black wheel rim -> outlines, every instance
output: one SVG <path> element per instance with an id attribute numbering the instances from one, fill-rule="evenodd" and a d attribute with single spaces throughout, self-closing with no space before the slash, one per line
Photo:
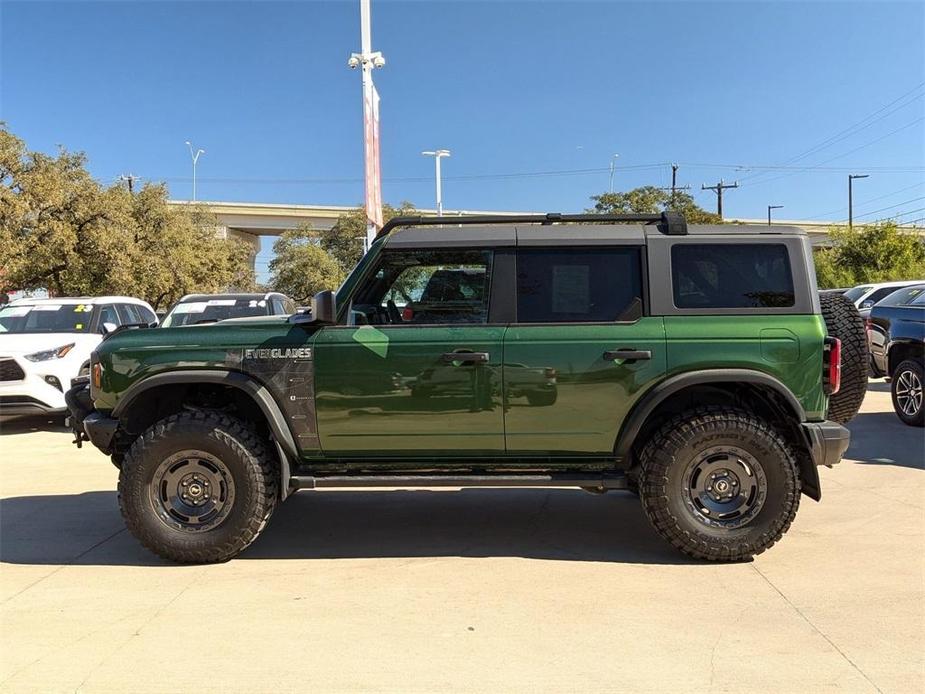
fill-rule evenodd
<path id="1" fill-rule="evenodd" d="M 923 386 L 922 382 L 916 373 L 911 370 L 905 370 L 897 375 L 895 388 L 896 400 L 897 405 L 903 414 L 910 417 L 916 416 L 922 407 L 923 397 Z"/>
<path id="2" fill-rule="evenodd" d="M 164 460 L 156 470 L 150 487 L 151 501 L 160 519 L 169 526 L 182 531 L 194 533 L 213 529 L 225 519 L 233 506 L 235 490 L 232 476 L 224 463 L 212 454 L 196 450 L 186 450 L 177 453 Z"/>
<path id="3" fill-rule="evenodd" d="M 718 446 L 703 451 L 689 463 L 684 478 L 684 501 L 689 510 L 696 519 L 708 526 L 727 529 L 738 528 L 748 523 L 760 512 L 767 494 L 767 481 L 761 465 L 750 453 L 736 446 Z"/>

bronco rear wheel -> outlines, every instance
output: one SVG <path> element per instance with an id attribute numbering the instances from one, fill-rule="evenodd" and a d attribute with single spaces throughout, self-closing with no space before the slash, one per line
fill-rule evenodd
<path id="1" fill-rule="evenodd" d="M 664 424 L 645 446 L 640 454 L 641 474 L 640 493 L 648 519 L 659 534 L 676 548 L 694 558 L 718 561 L 739 561 L 763 552 L 781 538 L 791 524 L 799 505 L 800 485 L 794 457 L 783 437 L 761 420 L 743 411 L 731 408 L 707 407 L 675 418 Z"/>
<path id="2" fill-rule="evenodd" d="M 265 446 L 256 435 L 239 420 L 215 413 L 190 411 L 173 415 L 154 424 L 135 441 L 123 460 L 119 481 L 120 508 L 129 530 L 145 547 L 162 557 L 177 562 L 205 563 L 225 561 L 235 556 L 257 538 L 275 508 L 277 496 L 277 476 Z"/>

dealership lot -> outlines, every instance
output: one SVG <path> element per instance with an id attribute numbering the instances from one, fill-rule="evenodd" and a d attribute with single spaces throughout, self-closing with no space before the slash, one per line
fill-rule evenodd
<path id="1" fill-rule="evenodd" d="M 172 566 L 147 553 L 126 533 L 116 505 L 116 470 L 92 447 L 76 450 L 63 429 L 32 418 L 0 423 L 0 630 L 0 688 L 4 691 L 222 691 L 231 687 L 253 691 L 634 690 L 922 691 L 925 683 L 925 444 L 922 430 L 902 425 L 892 412 L 887 384 L 872 381 L 862 412 L 850 426 L 854 441 L 842 465 L 821 471 L 824 499 L 819 505 L 805 498 L 793 527 L 779 544 L 749 564 L 713 565 L 689 561 L 666 545 L 651 531 L 635 498 L 624 492 L 598 496 L 571 489 L 324 491 L 297 494 L 280 508 L 265 534 L 240 558 L 219 566 Z"/>

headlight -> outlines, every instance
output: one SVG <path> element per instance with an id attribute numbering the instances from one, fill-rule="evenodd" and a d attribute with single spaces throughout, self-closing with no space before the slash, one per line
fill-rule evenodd
<path id="1" fill-rule="evenodd" d="M 62 358 L 68 354 L 72 350 L 76 343 L 71 343 L 54 349 L 37 352 L 25 356 L 26 359 L 35 362 L 45 361 L 53 359 Z"/>

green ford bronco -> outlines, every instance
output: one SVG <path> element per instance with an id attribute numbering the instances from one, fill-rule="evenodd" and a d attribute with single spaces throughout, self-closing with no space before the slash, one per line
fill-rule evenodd
<path id="1" fill-rule="evenodd" d="M 839 303 L 835 323 L 827 326 L 823 300 L 816 290 L 810 242 L 800 230 L 785 227 L 695 226 L 668 212 L 661 215 L 548 215 L 397 218 L 388 223 L 340 289 L 316 294 L 310 311 L 289 316 L 259 316 L 177 328 L 121 330 L 107 337 L 93 355 L 89 383 L 77 383 L 67 395 L 77 442 L 88 439 L 119 467 L 119 503 L 128 528 L 143 545 L 163 557 L 180 562 L 217 562 L 234 557 L 258 537 L 277 505 L 297 490 L 336 487 L 574 486 L 596 493 L 622 489 L 638 495 L 654 530 L 678 550 L 703 560 L 740 561 L 771 547 L 791 525 L 802 494 L 820 499 L 819 466 L 837 464 L 849 444 L 849 433 L 841 424 L 856 413 L 865 382 L 846 372 L 852 386 L 833 417 L 846 344 L 863 378 L 863 325 Z"/>

